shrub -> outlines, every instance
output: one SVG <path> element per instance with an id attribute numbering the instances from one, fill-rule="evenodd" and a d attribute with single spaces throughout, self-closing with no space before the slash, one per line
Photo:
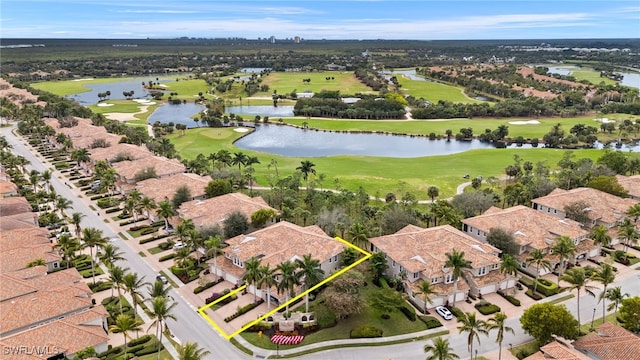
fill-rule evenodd
<path id="1" fill-rule="evenodd" d="M 543 296 L 538 293 L 536 293 L 534 294 L 532 289 L 530 289 L 525 292 L 526 295 L 535 300 L 539 300 L 543 298 Z"/>
<path id="2" fill-rule="evenodd" d="M 424 322 L 428 329 L 436 328 L 442 326 L 442 324 L 437 318 L 430 316 L 420 316 L 419 319 L 423 322 Z"/>
<path id="3" fill-rule="evenodd" d="M 211 297 L 205 299 L 205 304 L 209 304 L 226 295 L 230 293 L 230 289 L 226 289 L 221 293 L 216 293 L 214 292 Z M 237 299 L 239 297 L 235 294 L 234 294 L 216 303 L 216 305 L 221 306 L 223 306 Z"/>
<path id="4" fill-rule="evenodd" d="M 174 253 L 170 253 L 172 254 L 168 254 L 161 257 L 159 259 L 160 262 L 166 261 L 174 258 L 177 255 Z"/>
<path id="5" fill-rule="evenodd" d="M 133 215 L 128 212 L 123 212 L 117 216 L 120 219 L 127 219 L 133 217 L 131 216 Z M 123 226 L 122 223 L 119 225 Z M 126 225 L 128 224 L 123 224 Z"/>
<path id="6" fill-rule="evenodd" d="M 332 310 L 325 306 L 320 306 L 315 309 L 316 317 L 318 325 L 321 329 L 333 327 L 337 324 L 337 319 L 336 315 Z"/>
<path id="7" fill-rule="evenodd" d="M 146 225 L 139 225 L 133 226 L 130 228 L 128 229 L 131 231 L 137 231 L 148 228 L 151 226 L 144 224 Z"/>
<path id="8" fill-rule="evenodd" d="M 152 345 L 147 345 L 141 350 L 136 352 L 135 355 L 139 357 L 145 355 L 156 353 L 159 351 L 157 350 L 161 350 L 163 349 L 163 345 L 156 340 L 155 340 L 150 344 Z"/>
<path id="9" fill-rule="evenodd" d="M 547 281 L 549 280 L 543 279 L 539 279 L 538 281 L 538 285 L 536 289 L 538 293 L 539 292 L 543 294 L 543 295 L 547 297 L 552 296 L 558 293 L 559 291 L 557 284 Z M 541 280 L 546 280 L 543 282 L 539 281 Z"/>
<path id="10" fill-rule="evenodd" d="M 131 347 L 143 344 L 151 340 L 152 336 L 147 334 L 148 335 L 144 335 L 136 339 L 131 340 L 128 344 L 128 346 L 132 346 Z"/>
<path id="11" fill-rule="evenodd" d="M 172 243 L 168 242 L 163 242 L 158 245 L 159 248 L 163 250 L 167 250 L 171 248 L 172 247 Z"/>
<path id="12" fill-rule="evenodd" d="M 458 308 L 456 307 L 448 307 L 451 313 L 457 318 L 465 317 L 464 316 L 464 312 Z"/>
<path id="13" fill-rule="evenodd" d="M 504 291 L 498 291 L 498 294 L 507 300 L 512 304 L 516 306 L 520 306 L 521 304 L 520 300 L 503 292 Z"/>
<path id="14" fill-rule="evenodd" d="M 223 278 L 219 278 L 218 280 L 207 283 L 201 286 L 196 287 L 193 292 L 196 294 L 200 293 L 205 290 L 214 286 L 219 283 L 223 280 Z"/>
<path id="15" fill-rule="evenodd" d="M 118 206 L 120 204 L 120 200 L 116 198 L 112 197 L 108 197 L 106 198 L 102 198 L 97 200 L 96 205 L 102 209 Z"/>
<path id="16" fill-rule="evenodd" d="M 411 321 L 416 321 L 416 314 L 415 309 L 411 308 L 413 307 L 406 306 L 402 306 L 398 309 Z"/>
<path id="17" fill-rule="evenodd" d="M 369 325 L 362 325 L 354 328 L 350 331 L 350 338 L 369 338 L 382 337 L 383 330 Z"/>
<path id="18" fill-rule="evenodd" d="M 480 313 L 484 315 L 488 315 L 499 312 L 501 310 L 500 307 L 494 304 L 488 303 L 479 303 L 474 306 Z"/>
<path id="19" fill-rule="evenodd" d="M 157 232 L 158 230 L 158 228 L 156 227 L 148 227 L 150 228 L 143 229 L 140 233 L 140 235 L 146 235 Z"/>
<path id="20" fill-rule="evenodd" d="M 112 207 L 114 208 L 109 208 L 105 210 L 105 213 L 113 213 L 117 212 L 121 210 L 119 207 Z"/>
<path id="21" fill-rule="evenodd" d="M 547 279 L 543 278 L 539 278 L 538 280 L 539 284 L 543 285 L 544 286 L 549 287 L 553 285 L 553 283 Z"/>
<path id="22" fill-rule="evenodd" d="M 107 281 L 97 281 L 95 284 L 91 283 L 88 284 L 88 286 L 92 291 L 94 293 L 100 292 L 111 288 L 112 287 L 112 283 Z"/>
<path id="23" fill-rule="evenodd" d="M 234 314 L 229 316 L 224 319 L 225 322 L 229 322 L 242 315 L 250 311 L 261 304 L 264 300 L 260 299 L 255 303 L 251 303 L 244 306 L 238 309 Z"/>

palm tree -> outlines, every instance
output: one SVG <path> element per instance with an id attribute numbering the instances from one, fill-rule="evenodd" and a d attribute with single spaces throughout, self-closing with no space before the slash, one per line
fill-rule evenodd
<path id="1" fill-rule="evenodd" d="M 427 314 L 427 303 L 433 303 L 429 296 L 436 294 L 436 292 L 429 281 L 423 280 L 418 284 L 416 294 L 422 295 L 423 299 L 424 306 L 423 311 L 424 314 Z"/>
<path id="2" fill-rule="evenodd" d="M 120 307 L 120 313 L 123 313 L 123 309 L 122 291 L 124 281 L 124 277 L 125 273 L 130 269 L 117 266 L 113 265 L 109 267 L 109 279 L 112 284 L 112 298 L 113 296 L 113 289 L 115 288 L 118 292 L 119 301 Z"/>
<path id="3" fill-rule="evenodd" d="M 220 236 L 210 236 L 204 243 L 207 249 L 206 256 L 210 256 L 211 252 L 213 255 L 213 261 L 214 267 L 216 274 L 215 274 L 217 279 L 217 257 L 221 247 L 221 243 L 222 241 Z"/>
<path id="4" fill-rule="evenodd" d="M 115 262 L 125 260 L 125 258 L 121 255 L 125 254 L 123 252 L 119 251 L 119 247 L 109 243 L 108 243 L 102 247 L 102 253 L 99 258 L 103 264 L 109 267 L 115 264 Z"/>
<path id="5" fill-rule="evenodd" d="M 608 230 L 609 230 L 606 226 L 602 225 L 601 225 L 594 227 L 592 230 L 591 239 L 593 240 L 595 245 L 600 245 L 604 247 L 606 247 L 610 244 L 612 239 L 611 238 L 608 234 Z"/>
<path id="6" fill-rule="evenodd" d="M 518 270 L 520 266 L 516 258 L 509 254 L 504 254 L 501 259 L 500 268 L 501 273 L 508 277 L 512 277 L 515 279 L 517 275 Z M 514 295 L 516 288 L 514 285 Z"/>
<path id="7" fill-rule="evenodd" d="M 78 167 L 83 163 L 90 161 L 90 155 L 89 151 L 85 148 L 79 148 L 81 149 L 76 149 L 71 152 L 70 157 L 72 160 L 76 161 L 76 163 Z"/>
<path id="8" fill-rule="evenodd" d="M 271 310 L 270 309 L 271 287 L 277 285 L 275 277 L 275 269 L 269 268 L 271 267 L 267 264 L 259 267 L 259 276 L 257 286 L 261 288 L 265 285 L 267 292 L 267 311 Z"/>
<path id="9" fill-rule="evenodd" d="M 302 260 L 300 259 L 296 259 L 296 266 L 300 269 L 297 274 L 299 281 L 303 281 L 304 285 L 305 291 L 310 289 L 317 284 L 321 282 L 324 277 L 325 273 L 321 266 L 320 261 L 316 259 L 312 259 L 311 253 L 304 255 Z M 306 312 L 309 312 L 309 294 L 308 291 L 305 295 Z"/>
<path id="10" fill-rule="evenodd" d="M 577 300 L 577 307 L 578 329 L 581 325 L 580 318 L 580 290 L 584 288 L 585 292 L 590 295 L 596 297 L 593 291 L 595 288 L 594 286 L 588 285 L 589 279 L 586 275 L 585 270 L 580 267 L 575 267 L 566 271 L 566 273 L 560 279 L 567 282 L 572 285 L 568 287 L 570 291 L 575 289 L 577 292 L 576 298 Z"/>
<path id="11" fill-rule="evenodd" d="M 457 321 L 462 325 L 458 326 L 459 333 L 468 332 L 468 338 L 467 340 L 469 353 L 473 356 L 473 343 L 476 339 L 480 344 L 479 334 L 488 335 L 487 323 L 484 321 L 476 318 L 476 313 L 464 313 L 464 316 L 457 318 Z"/>
<path id="12" fill-rule="evenodd" d="M 435 200 L 435 198 L 439 196 L 439 188 L 435 186 L 429 186 L 427 190 L 427 194 L 431 200 L 432 204 Z"/>
<path id="13" fill-rule="evenodd" d="M 146 217 L 149 218 L 150 214 L 150 211 L 156 208 L 157 208 L 157 206 L 155 202 L 152 198 L 145 196 L 140 200 L 140 209 L 146 213 Z"/>
<path id="14" fill-rule="evenodd" d="M 387 262 L 386 255 L 382 252 L 375 252 L 369 259 L 370 268 L 373 274 L 374 280 L 377 283 L 379 279 L 384 273 L 387 269 Z"/>
<path id="15" fill-rule="evenodd" d="M 168 201 L 162 201 L 157 204 L 158 206 L 157 215 L 164 219 L 165 225 L 165 230 L 168 230 L 168 218 L 169 218 L 176 215 L 171 203 Z"/>
<path id="16" fill-rule="evenodd" d="M 309 185 L 308 178 L 309 174 L 316 174 L 315 165 L 314 163 L 308 160 L 301 161 L 301 165 L 295 169 L 301 172 L 306 183 L 306 187 L 308 191 L 309 189 Z"/>
<path id="17" fill-rule="evenodd" d="M 71 208 L 72 202 L 66 198 L 61 196 L 57 196 L 55 200 L 55 207 L 60 213 L 60 215 L 62 219 L 66 218 L 65 213 L 64 215 L 64 210 Z"/>
<path id="18" fill-rule="evenodd" d="M 433 340 L 432 346 L 428 344 L 424 346 L 424 352 L 430 355 L 426 356 L 426 360 L 454 360 L 459 359 L 459 356 L 453 352 L 453 347 L 452 349 L 447 339 L 443 339 L 442 337 L 438 337 Z"/>
<path id="19" fill-rule="evenodd" d="M 630 296 L 628 293 L 622 293 L 620 285 L 615 287 L 607 290 L 605 295 L 606 299 L 610 301 L 610 304 L 607 309 L 608 311 L 615 310 L 614 312 L 617 320 L 617 315 L 618 309 L 624 299 Z"/>
<path id="20" fill-rule="evenodd" d="M 452 272 L 453 290 L 454 294 L 452 307 L 455 307 L 458 283 L 459 279 L 463 274 L 463 269 L 472 269 L 471 263 L 464 258 L 464 252 L 460 252 L 454 249 L 452 253 L 446 253 L 447 260 L 444 267 L 450 268 Z"/>
<path id="21" fill-rule="evenodd" d="M 138 273 L 130 272 L 124 275 L 122 283 L 124 289 L 132 298 L 134 309 L 134 315 L 137 319 L 137 313 L 138 297 L 142 297 L 142 296 L 138 289 L 146 285 L 146 286 L 150 285 L 149 283 L 144 281 L 145 276 L 139 277 Z"/>
<path id="22" fill-rule="evenodd" d="M 210 354 L 210 352 L 201 348 L 199 348 L 197 343 L 188 342 L 184 345 L 177 344 L 176 349 L 178 356 L 178 360 L 199 360 L 204 359 L 204 357 Z"/>
<path id="23" fill-rule="evenodd" d="M 119 314 L 116 318 L 114 324 L 109 327 L 109 332 L 114 333 L 122 333 L 124 337 L 124 359 L 127 359 L 127 343 L 128 333 L 131 331 L 139 331 L 141 323 L 127 314 Z"/>
<path id="24" fill-rule="evenodd" d="M 75 256 L 76 251 L 80 249 L 81 247 L 80 241 L 76 238 L 72 238 L 69 234 L 63 234 L 57 239 L 57 244 L 53 247 L 59 249 L 63 256 L 63 258 L 66 264 L 66 267 L 68 270 L 70 262 L 71 262 Z"/>
<path id="25" fill-rule="evenodd" d="M 260 277 L 259 270 L 261 260 L 255 257 L 251 257 L 250 259 L 244 262 L 245 272 L 242 276 L 242 280 L 246 282 L 249 286 L 254 285 L 254 303 L 258 302 L 257 301 L 257 288 L 256 284 Z"/>
<path id="26" fill-rule="evenodd" d="M 164 282 L 160 280 L 156 280 L 153 284 L 149 285 L 148 286 L 147 288 L 149 295 L 150 298 L 163 297 L 167 297 L 170 289 L 169 285 L 165 286 Z"/>
<path id="27" fill-rule="evenodd" d="M 493 330 L 497 330 L 496 341 L 499 345 L 499 356 L 498 360 L 501 360 L 502 343 L 503 343 L 505 332 L 510 332 L 515 335 L 514 329 L 505 325 L 507 317 L 504 313 L 500 312 L 495 314 L 493 318 L 489 319 L 487 324 L 487 328 L 489 331 Z"/>
<path id="28" fill-rule="evenodd" d="M 192 219 L 182 219 L 182 221 L 177 225 L 176 229 L 176 233 L 178 236 L 181 242 L 186 243 L 188 238 L 190 230 L 195 230 L 195 226 Z"/>
<path id="29" fill-rule="evenodd" d="M 286 313 L 290 312 L 289 311 L 289 296 L 293 293 L 295 286 L 300 285 L 299 279 L 296 274 L 296 265 L 292 261 L 288 260 L 276 266 L 276 270 L 279 271 L 280 282 L 277 285 L 278 293 L 285 292 L 286 304 Z"/>
<path id="30" fill-rule="evenodd" d="M 623 250 L 625 254 L 625 258 L 627 257 L 627 253 L 628 247 L 631 243 L 637 243 L 639 236 L 640 238 L 640 233 L 636 230 L 636 226 L 631 222 L 629 218 L 625 218 L 623 222 L 619 227 L 618 234 L 617 234 L 624 246 Z"/>
<path id="31" fill-rule="evenodd" d="M 603 285 L 603 290 L 600 295 L 598 300 L 603 302 L 603 323 L 604 325 L 606 315 L 605 310 L 605 306 L 607 290 L 608 285 L 614 282 L 616 277 L 615 268 L 611 265 L 606 263 L 602 263 L 599 269 L 592 275 L 591 279 L 598 282 Z"/>
<path id="32" fill-rule="evenodd" d="M 162 343 L 162 338 L 165 321 L 169 319 L 177 320 L 175 316 L 171 312 L 177 304 L 176 302 L 169 303 L 166 297 L 155 297 L 151 299 L 150 314 L 154 321 L 150 325 L 148 331 L 151 327 L 156 326 L 156 336 L 159 340 L 160 343 Z M 158 348 L 157 359 L 160 360 L 160 352 L 162 348 L 160 345 Z"/>
<path id="33" fill-rule="evenodd" d="M 368 232 L 368 228 L 363 224 L 359 222 L 355 222 L 349 229 L 348 234 L 350 237 L 353 244 L 362 248 L 365 248 L 369 236 Z"/>
<path id="34" fill-rule="evenodd" d="M 574 256 L 575 256 L 577 247 L 573 241 L 567 236 L 560 236 L 557 240 L 555 244 L 552 248 L 552 252 L 559 257 L 559 266 L 558 287 L 559 285 L 559 279 L 563 272 L 566 267 L 566 260 Z"/>
<path id="35" fill-rule="evenodd" d="M 190 259 L 191 259 L 191 249 L 187 247 L 183 247 L 181 248 L 176 250 L 174 259 L 176 266 L 186 268 Z"/>
<path id="36" fill-rule="evenodd" d="M 51 188 L 50 183 L 52 175 L 52 173 L 49 169 L 45 169 L 40 175 L 41 180 L 44 181 L 45 185 L 45 191 L 49 192 Z"/>
<path id="37" fill-rule="evenodd" d="M 634 218 L 634 222 L 638 223 L 637 222 L 640 217 L 640 204 L 634 204 L 626 211 L 626 215 L 627 215 Z"/>
<path id="38" fill-rule="evenodd" d="M 541 249 L 535 249 L 530 252 L 529 256 L 525 260 L 528 265 L 535 264 L 536 266 L 536 273 L 534 287 L 533 292 L 535 295 L 537 288 L 538 281 L 540 270 L 541 269 L 549 270 L 551 267 L 550 261 L 546 259 L 546 255 L 543 253 Z"/>
<path id="39" fill-rule="evenodd" d="M 141 202 L 143 197 L 141 192 L 136 189 L 132 189 L 127 195 L 127 203 L 130 204 L 130 210 L 133 217 L 136 222 L 137 220 L 137 216 L 140 212 L 142 209 Z"/>
<path id="40" fill-rule="evenodd" d="M 236 152 L 231 160 L 231 164 L 233 165 L 237 165 L 239 171 L 241 170 L 241 166 L 245 165 L 247 161 L 247 155 L 241 152 Z"/>
<path id="41" fill-rule="evenodd" d="M 71 216 L 70 222 L 75 228 L 76 235 L 79 239 L 81 235 L 81 227 L 80 225 L 82 218 L 87 216 L 79 212 L 73 212 Z"/>
<path id="42" fill-rule="evenodd" d="M 83 235 L 84 247 L 90 249 L 90 254 L 92 269 L 92 276 L 93 284 L 95 284 L 95 263 L 93 254 L 94 246 L 102 247 L 107 243 L 107 239 L 103 237 L 102 230 L 97 229 L 93 228 L 85 228 L 82 233 Z"/>

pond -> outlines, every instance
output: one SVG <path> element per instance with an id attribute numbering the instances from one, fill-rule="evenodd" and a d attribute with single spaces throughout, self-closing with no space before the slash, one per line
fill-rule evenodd
<path id="1" fill-rule="evenodd" d="M 425 78 L 425 77 L 417 75 L 415 69 L 411 69 L 407 70 L 396 70 L 389 72 L 384 72 L 385 75 L 388 80 L 393 75 L 403 75 L 410 79 L 410 80 L 421 81 L 430 81 Z"/>
<path id="2" fill-rule="evenodd" d="M 174 104 L 167 103 L 160 106 L 149 116 L 148 121 L 151 125 L 157 121 L 161 123 L 167 123 L 172 122 L 175 124 L 183 124 L 190 128 L 201 126 L 205 126 L 203 124 L 193 121 L 192 117 L 205 109 L 205 106 L 192 103 Z"/>
<path id="3" fill-rule="evenodd" d="M 254 115 L 265 116 L 269 116 L 270 118 L 285 117 L 290 117 L 294 116 L 293 112 L 294 106 L 288 105 L 280 105 L 276 107 L 269 105 L 243 105 L 239 106 L 229 106 L 225 108 L 225 112 L 231 114 Z"/>
<path id="4" fill-rule="evenodd" d="M 77 101 L 81 105 L 85 106 L 95 104 L 99 101 L 98 94 L 108 91 L 112 92 L 108 99 L 126 99 L 122 92 L 134 91 L 134 98 L 150 98 L 149 90 L 148 91 L 142 87 L 142 82 L 152 81 L 157 82 L 156 77 L 141 77 L 130 80 L 116 81 L 117 82 L 94 84 L 88 83 L 83 86 L 92 90 L 90 91 L 68 95 L 67 98 Z M 171 81 L 166 79 L 164 80 L 159 80 L 160 83 Z"/>
<path id="5" fill-rule="evenodd" d="M 640 74 L 638 73 L 623 72 L 619 71 L 614 71 L 624 76 L 620 83 L 621 85 L 638 88 L 640 89 Z M 565 76 L 572 74 L 573 70 L 578 69 L 574 66 L 558 66 L 556 67 L 549 67 L 549 73 L 553 73 Z"/>
<path id="6" fill-rule="evenodd" d="M 346 133 L 296 128 L 288 126 L 268 124 L 257 126 L 255 132 L 245 136 L 234 143 L 238 148 L 286 156 L 303 157 L 320 157 L 342 155 L 380 156 L 384 157 L 407 158 L 458 153 L 474 149 L 489 148 L 495 148 L 490 144 L 481 142 L 477 140 L 465 141 L 430 140 L 426 137 L 422 137 L 367 133 Z M 526 144 L 521 147 L 532 147 Z"/>

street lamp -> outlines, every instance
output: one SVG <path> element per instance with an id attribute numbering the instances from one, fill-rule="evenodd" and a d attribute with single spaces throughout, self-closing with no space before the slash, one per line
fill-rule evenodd
<path id="1" fill-rule="evenodd" d="M 591 324 L 590 331 L 594 331 L 594 321 L 596 310 L 595 306 L 593 309 L 592 320 Z"/>

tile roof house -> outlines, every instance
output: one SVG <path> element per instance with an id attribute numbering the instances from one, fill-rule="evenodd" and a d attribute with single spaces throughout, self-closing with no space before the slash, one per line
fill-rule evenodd
<path id="1" fill-rule="evenodd" d="M 54 252 L 49 237 L 49 232 L 41 228 L 27 228 L 25 229 L 16 229 L 7 231 L 3 231 L 0 237 L 0 273 L 19 270 L 27 267 L 30 262 L 41 258 L 45 261 L 48 271 L 52 271 L 60 267 L 61 256 Z"/>
<path id="2" fill-rule="evenodd" d="M 202 176 L 191 173 L 180 173 L 161 179 L 153 178 L 140 181 L 135 184 L 135 188 L 141 192 L 145 196 L 152 198 L 156 203 L 162 201 L 171 201 L 173 198 L 177 189 L 185 185 L 189 189 L 191 196 L 191 200 L 205 199 L 205 189 L 208 183 L 212 180 L 210 176 Z"/>
<path id="3" fill-rule="evenodd" d="M 429 281 L 434 287 L 438 295 L 431 298 L 433 302 L 429 307 L 443 305 L 454 300 L 452 275 L 450 269 L 446 268 L 447 254 L 455 250 L 464 252 L 465 259 L 471 262 L 472 269 L 465 270 L 464 279 L 460 279 L 455 297 L 456 301 L 465 299 L 470 290 L 473 295 L 486 294 L 515 286 L 515 281 L 504 276 L 500 271 L 500 250 L 490 245 L 477 240 L 449 225 L 434 227 L 426 229 L 410 225 L 393 234 L 369 239 L 372 252 L 383 252 L 387 255 L 388 267 L 387 272 L 390 276 L 406 278 L 407 291 L 417 304 L 425 305 L 417 292 L 417 286 L 420 281 Z"/>
<path id="4" fill-rule="evenodd" d="M 517 257 L 521 264 L 522 268 L 531 273 L 535 273 L 535 266 L 528 267 L 525 261 L 530 251 L 537 249 L 547 253 L 551 253 L 551 248 L 560 236 L 568 236 L 577 246 L 576 258 L 569 261 L 579 261 L 599 255 L 600 250 L 589 237 L 589 232 L 583 228 L 582 224 L 566 218 L 559 219 L 555 216 L 520 205 L 514 207 L 503 209 L 492 207 L 483 214 L 462 220 L 462 231 L 476 239 L 485 242 L 491 230 L 495 228 L 499 228 L 512 235 L 515 241 L 520 247 L 520 251 Z M 552 262 L 552 269 L 560 264 L 559 259 L 549 255 L 548 259 Z M 540 275 L 546 274 L 548 270 L 540 269 Z"/>
<path id="5" fill-rule="evenodd" d="M 128 160 L 122 161 L 112 164 L 112 165 L 118 176 L 119 181 L 126 184 L 132 184 L 136 183 L 136 175 L 150 168 L 155 170 L 156 177 L 161 179 L 168 176 L 185 172 L 186 170 L 185 166 L 176 159 L 170 159 L 158 156 L 152 156 L 133 160 Z"/>
<path id="6" fill-rule="evenodd" d="M 597 327 L 595 332 L 591 332 L 577 340 L 573 343 L 574 347 L 589 356 L 590 359 L 607 360 L 624 360 L 637 359 L 640 355 L 640 337 L 625 329 L 618 325 L 606 323 Z"/>
<path id="7" fill-rule="evenodd" d="M 36 212 L 27 212 L 25 213 L 20 213 L 12 215 L 0 216 L 0 232 L 3 231 L 18 229 L 34 228 L 38 227 L 37 222 L 38 217 Z"/>
<path id="8" fill-rule="evenodd" d="M 560 341 L 556 340 L 551 342 L 548 344 L 541 347 L 539 351 L 525 358 L 525 360 L 594 360 L 576 349 L 570 344 L 565 343 L 565 341 Z"/>
<path id="9" fill-rule="evenodd" d="M 273 268 L 288 260 L 294 261 L 310 254 L 312 258 L 318 260 L 326 276 L 339 268 L 342 253 L 347 245 L 329 236 L 317 226 L 302 227 L 288 222 L 283 221 L 246 235 L 240 235 L 225 241 L 228 245 L 224 250 L 224 258 L 218 257 L 215 262 L 215 267 L 213 260 L 209 261 L 211 272 L 216 274 L 235 284 L 239 283 L 244 273 L 244 263 L 254 257 L 261 259 L 261 265 L 268 265 Z M 271 297 L 278 303 L 285 299 L 284 294 L 279 295 L 272 290 Z M 266 297 L 266 291 L 256 290 L 252 288 L 248 291 L 255 292 L 258 297 Z"/>
<path id="10" fill-rule="evenodd" d="M 0 197 L 0 216 L 7 216 L 26 213 L 32 212 L 32 208 L 28 201 L 23 197 L 5 197 L 7 198 Z"/>
<path id="11" fill-rule="evenodd" d="M 5 197 L 15 196 L 18 195 L 18 189 L 17 185 L 10 181 L 2 180 L 0 180 L 0 196 Z"/>
<path id="12" fill-rule="evenodd" d="M 178 215 L 181 219 L 191 219 L 196 227 L 220 225 L 224 222 L 229 214 L 236 212 L 240 212 L 250 220 L 252 214 L 261 209 L 270 209 L 277 212 L 277 210 L 270 207 L 262 197 L 258 196 L 253 198 L 241 193 L 230 193 L 227 194 L 203 200 L 195 200 L 183 203 L 177 211 Z"/>
<path id="13" fill-rule="evenodd" d="M 74 148 L 90 148 L 95 141 L 101 139 L 112 145 L 117 144 L 125 136 L 110 133 L 109 134 L 103 126 L 93 126 L 90 119 L 76 118 L 78 121 L 78 125 L 71 127 L 59 127 L 59 121 L 56 126 L 57 120 L 48 122 L 55 129 L 57 133 L 61 133 L 67 135 L 73 144 Z"/>
<path id="14" fill-rule="evenodd" d="M 625 176 L 623 175 L 616 175 L 616 179 L 623 188 L 628 191 L 629 198 L 636 200 L 640 200 L 640 175 Z"/>
<path id="15" fill-rule="evenodd" d="M 126 158 L 130 160 L 135 160 L 153 156 L 153 154 L 145 147 L 124 143 L 117 143 L 105 148 L 94 148 L 89 150 L 91 159 L 93 163 L 100 161 L 104 161 L 109 164 L 118 157 L 122 158 Z"/>

